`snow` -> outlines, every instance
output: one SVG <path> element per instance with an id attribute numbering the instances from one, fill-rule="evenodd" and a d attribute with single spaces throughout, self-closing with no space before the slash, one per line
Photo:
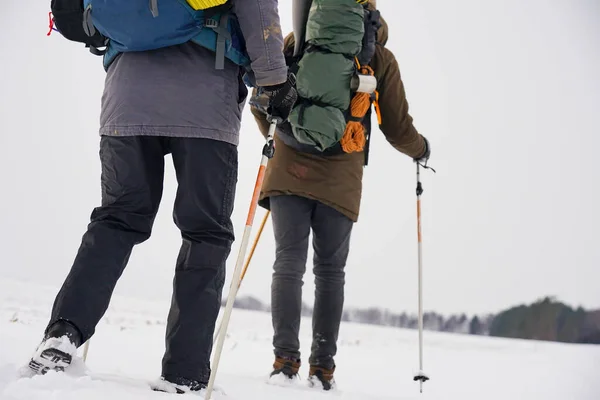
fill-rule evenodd
<path id="1" fill-rule="evenodd" d="M 567 344 L 470 336 L 425 331 L 424 371 L 431 379 L 423 384 L 423 393 L 419 394 L 419 383 L 412 380 L 418 368 L 418 331 L 347 323 L 342 324 L 337 361 L 336 390 L 328 393 L 308 386 L 306 381 L 307 365 L 301 367 L 302 379 L 290 384 L 279 380 L 267 381 L 272 362 L 270 314 L 234 309 L 212 399 L 247 400 L 251 399 L 270 400 L 281 399 L 300 400 L 333 398 L 343 400 L 423 399 L 500 400 L 518 399 L 569 400 L 600 399 L 600 346 Z M 163 299 L 148 301 L 116 296 L 91 341 L 86 365 L 79 357 L 65 373 L 51 372 L 43 376 L 19 377 L 19 369 L 26 364 L 41 339 L 57 288 L 32 283 L 0 278 L 0 399 L 127 400 L 171 398 L 172 394 L 150 391 L 149 384 L 159 379 L 161 358 L 164 350 L 165 317 L 169 303 Z M 302 350 L 305 360 L 310 346 L 310 319 L 303 319 L 301 335 Z"/>

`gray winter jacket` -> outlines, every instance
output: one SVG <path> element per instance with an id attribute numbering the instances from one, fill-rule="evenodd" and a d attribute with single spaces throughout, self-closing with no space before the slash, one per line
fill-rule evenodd
<path id="1" fill-rule="evenodd" d="M 215 53 L 191 42 L 182 45 L 142 52 L 123 53 L 112 63 L 107 72 L 101 106 L 100 135 L 125 136 L 144 135 L 206 138 L 223 141 L 238 145 L 241 117 L 248 91 L 241 79 L 241 68 L 227 60 L 224 70 L 215 70 Z M 287 77 L 287 69 L 282 51 L 283 43 L 277 0 L 231 0 L 243 34 L 257 85 L 265 86 L 283 83 Z"/>

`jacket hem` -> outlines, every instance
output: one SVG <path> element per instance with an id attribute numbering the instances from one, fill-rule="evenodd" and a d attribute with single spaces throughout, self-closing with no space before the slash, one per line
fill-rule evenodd
<path id="1" fill-rule="evenodd" d="M 233 133 L 220 130 L 187 126 L 174 126 L 130 125 L 124 126 L 111 125 L 100 127 L 99 134 L 103 136 L 151 136 L 174 137 L 211 139 L 226 142 L 236 146 L 239 144 L 239 133 Z"/>
<path id="2" fill-rule="evenodd" d="M 355 213 L 339 205 L 308 193 L 296 191 L 271 190 L 266 192 L 262 192 L 259 201 L 259 206 L 260 206 L 270 211 L 270 203 L 269 198 L 272 197 L 287 195 L 293 195 L 303 197 L 320 202 L 336 210 L 351 220 L 355 223 L 358 221 L 358 213 Z"/>

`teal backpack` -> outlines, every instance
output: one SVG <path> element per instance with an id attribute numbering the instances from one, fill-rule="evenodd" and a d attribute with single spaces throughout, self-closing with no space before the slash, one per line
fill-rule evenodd
<path id="1" fill-rule="evenodd" d="M 106 70 L 119 53 L 151 50 L 185 43 L 191 41 L 216 53 L 216 69 L 224 69 L 225 58 L 245 68 L 250 64 L 244 39 L 236 16 L 232 12 L 231 1 L 227 0 L 51 0 L 51 6 L 54 24 L 59 32 L 69 40 L 85 43 L 92 53 L 104 57 L 103 63 Z"/>

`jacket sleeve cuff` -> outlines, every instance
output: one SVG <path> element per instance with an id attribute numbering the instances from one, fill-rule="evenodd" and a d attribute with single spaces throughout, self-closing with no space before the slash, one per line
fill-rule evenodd
<path id="1" fill-rule="evenodd" d="M 286 82 L 287 78 L 288 70 L 287 66 L 285 66 L 274 70 L 264 71 L 253 71 L 257 87 L 258 86 L 271 86 L 279 84 Z"/>

